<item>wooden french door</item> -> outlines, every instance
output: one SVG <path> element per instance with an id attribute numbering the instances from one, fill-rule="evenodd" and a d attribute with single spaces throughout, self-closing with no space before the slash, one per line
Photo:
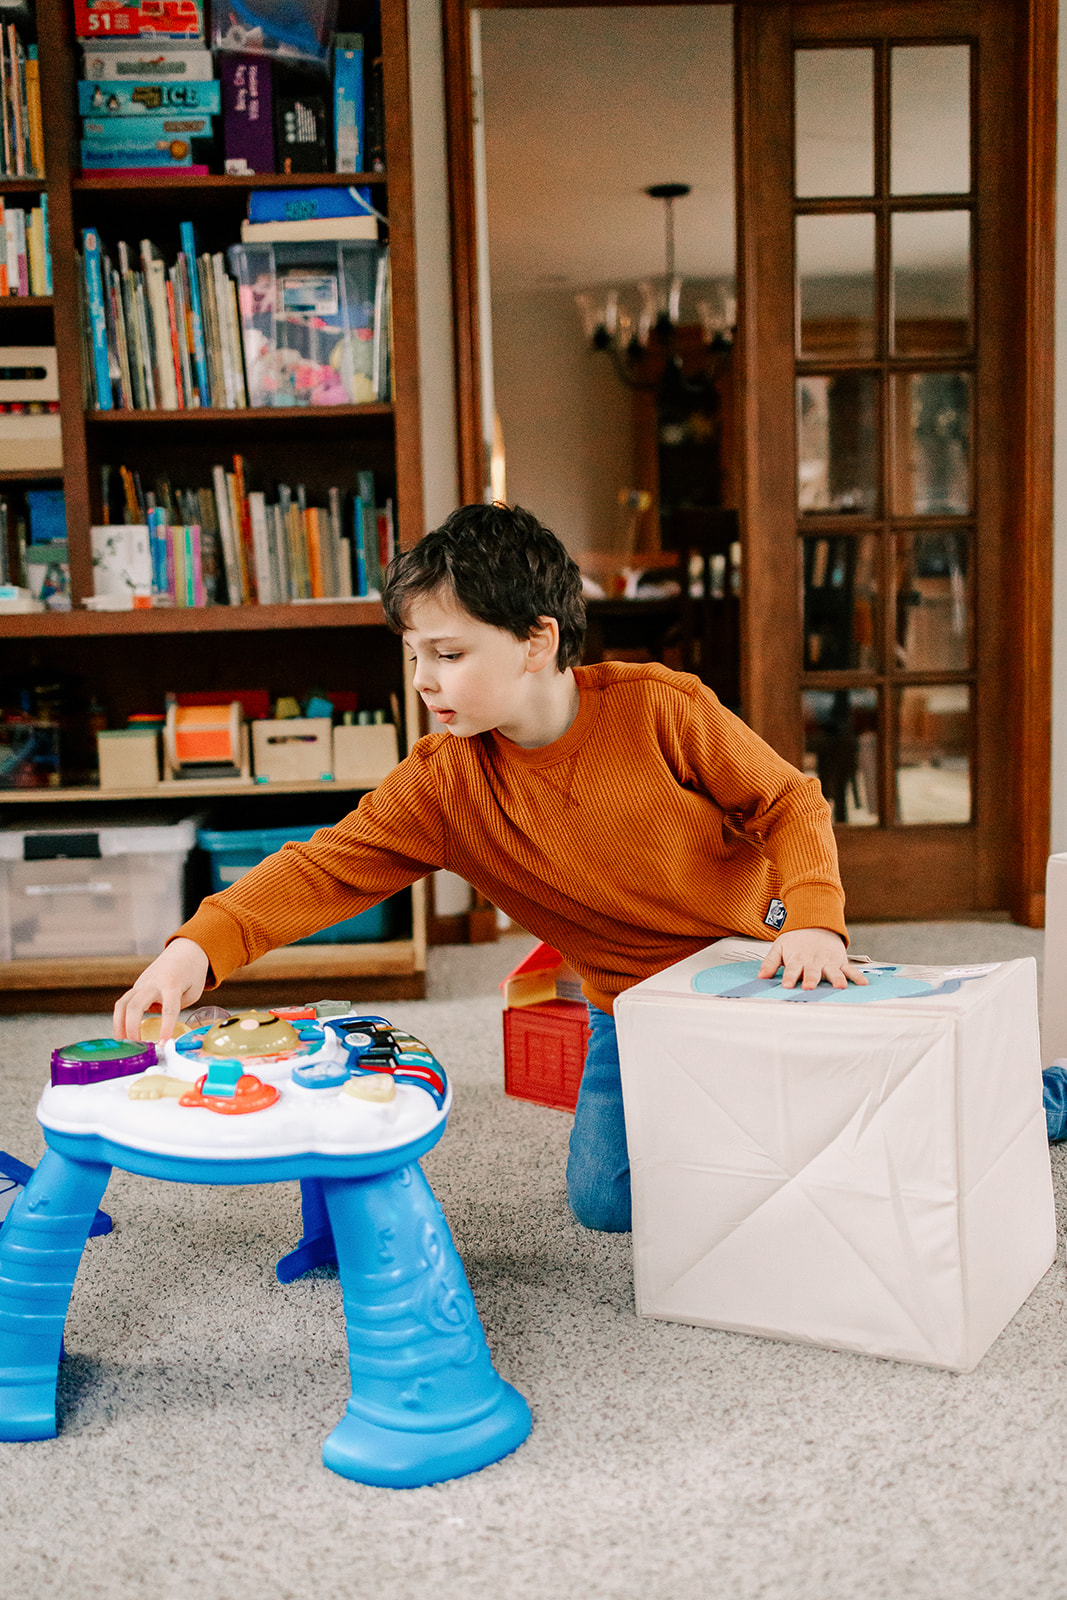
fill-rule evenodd
<path id="1" fill-rule="evenodd" d="M 1047 829 L 1047 648 L 1040 619 L 1047 616 L 1047 426 L 1037 412 L 1046 360 L 1041 350 L 1035 184 L 1040 172 L 1026 62 L 1033 59 L 1032 16 L 1007 0 L 928 0 L 878 3 L 737 6 L 740 332 L 746 545 L 746 713 L 755 727 L 788 757 L 818 776 L 833 809 L 851 918 L 929 917 L 1011 909 L 1019 920 L 1038 921 Z"/>

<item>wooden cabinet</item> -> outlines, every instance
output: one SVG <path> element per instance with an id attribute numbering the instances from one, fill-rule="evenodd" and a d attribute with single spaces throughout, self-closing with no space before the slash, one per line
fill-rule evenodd
<path id="1" fill-rule="evenodd" d="M 149 478 L 165 470 L 178 483 L 210 484 L 212 465 L 242 454 L 250 487 L 270 490 L 280 477 L 305 484 L 310 498 L 335 485 L 354 490 L 357 471 L 370 468 L 394 500 L 399 545 L 413 544 L 422 531 L 421 442 L 418 395 L 407 22 L 404 0 L 381 0 L 386 172 L 374 174 L 252 177 L 160 175 L 149 184 L 127 176 L 79 176 L 76 99 L 79 59 L 69 0 L 38 0 L 37 16 L 47 181 L 0 179 L 1 193 L 48 191 L 54 293 L 50 301 L 0 303 L 6 343 L 52 343 L 58 350 L 65 494 L 74 607 L 69 613 L 0 616 L 0 681 L 59 681 L 100 702 L 111 726 L 121 726 L 129 712 L 160 707 L 166 691 L 266 689 L 274 696 L 353 688 L 368 708 L 399 704 L 415 737 L 417 707 L 405 690 L 401 650 L 376 601 L 89 613 L 80 602 L 92 592 L 90 526 L 101 519 L 101 465 L 121 463 Z M 205 248 L 218 250 L 238 240 L 251 187 L 372 184 L 375 206 L 388 214 L 392 274 L 393 398 L 387 403 L 309 408 L 100 412 L 85 407 L 78 298 L 81 229 L 95 226 L 105 241 L 152 239 L 164 248 L 177 248 L 179 222 L 192 219 Z M 227 999 L 264 997 L 291 980 L 302 995 L 324 988 L 355 997 L 422 993 L 425 965 L 425 900 L 421 884 L 411 891 L 411 915 L 402 937 L 379 944 L 293 947 L 273 953 L 225 988 Z M 106 1005 L 145 962 L 105 957 L 0 965 L 0 1011 Z M 0 792 L 0 821 L 29 825 L 146 804 L 146 795 L 80 789 Z M 227 790 L 225 784 L 210 791 L 162 787 L 150 795 L 152 805 L 173 816 L 221 806 L 226 826 L 265 827 L 264 808 L 281 804 L 275 786 Z M 310 822 L 332 821 L 357 801 L 359 793 L 326 784 L 294 786 L 283 798 Z M 340 0 L 337 29 L 359 29 L 371 15 L 355 0 Z M 1 475 L 14 495 L 37 474 L 14 471 Z"/>

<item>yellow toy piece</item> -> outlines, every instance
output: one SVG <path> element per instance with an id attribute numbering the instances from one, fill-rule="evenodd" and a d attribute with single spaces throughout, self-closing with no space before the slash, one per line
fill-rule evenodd
<path id="1" fill-rule="evenodd" d="M 140 1026 L 140 1038 L 142 1042 L 158 1043 L 162 1019 L 159 1013 L 150 1013 L 142 1018 Z M 175 1024 L 172 1037 L 177 1038 L 190 1031 L 187 1024 L 179 1020 Z"/>
<path id="2" fill-rule="evenodd" d="M 397 1091 L 393 1076 L 383 1073 L 352 1076 L 345 1084 L 341 1092 L 350 1097 L 379 1104 L 385 1104 L 395 1099 Z"/>
<path id="3" fill-rule="evenodd" d="M 190 1090 L 192 1086 L 190 1081 L 162 1074 L 154 1073 L 132 1079 L 128 1088 L 128 1097 L 132 1100 L 155 1100 L 165 1098 L 179 1098 Z"/>

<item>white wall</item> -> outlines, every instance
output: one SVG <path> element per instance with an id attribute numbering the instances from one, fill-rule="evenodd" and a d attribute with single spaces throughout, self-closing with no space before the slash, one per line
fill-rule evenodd
<path id="1" fill-rule="evenodd" d="M 606 355 L 592 355 L 584 343 L 571 289 L 537 289 L 493 296 L 495 398 L 505 446 L 508 500 L 533 512 L 560 537 L 575 558 L 588 551 L 612 549 L 620 522 L 618 491 L 634 486 L 633 402 L 630 393 L 613 373 Z"/>

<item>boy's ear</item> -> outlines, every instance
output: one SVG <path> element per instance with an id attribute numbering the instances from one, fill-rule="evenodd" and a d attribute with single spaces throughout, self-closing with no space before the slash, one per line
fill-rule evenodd
<path id="1" fill-rule="evenodd" d="M 531 630 L 528 639 L 528 670 L 535 671 L 542 670 L 555 662 L 558 656 L 559 646 L 559 624 L 556 618 L 548 616 L 539 617 L 537 624 Z"/>

